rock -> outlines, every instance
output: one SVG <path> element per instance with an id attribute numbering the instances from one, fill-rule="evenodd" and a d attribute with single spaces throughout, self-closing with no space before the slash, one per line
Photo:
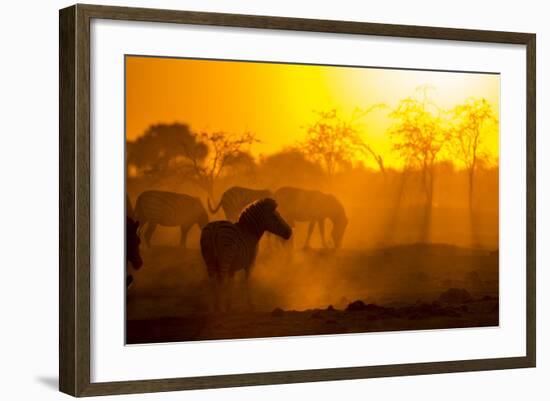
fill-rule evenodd
<path id="1" fill-rule="evenodd" d="M 285 311 L 278 307 L 271 312 L 271 316 L 274 317 L 279 317 L 283 316 L 284 312 Z"/>
<path id="2" fill-rule="evenodd" d="M 322 318 L 322 314 L 321 311 L 317 310 L 313 312 L 310 316 L 310 317 L 314 319 L 318 319 Z"/>
<path id="3" fill-rule="evenodd" d="M 364 310 L 370 312 L 374 313 L 383 314 L 387 313 L 389 308 L 370 303 L 372 304 L 366 304 Z"/>
<path id="4" fill-rule="evenodd" d="M 466 311 L 468 306 L 462 305 L 460 308 L 447 304 L 447 306 L 442 306 L 436 302 L 432 303 L 423 303 L 419 305 L 415 305 L 401 308 L 400 310 L 393 313 L 394 316 L 401 315 L 406 317 L 411 320 L 424 319 L 436 317 L 461 317 L 461 311 Z"/>
<path id="5" fill-rule="evenodd" d="M 464 289 L 454 288 L 450 288 L 442 293 L 439 297 L 439 301 L 443 303 L 452 304 L 458 304 L 470 302 L 472 301 L 472 297 L 468 291 Z"/>
<path id="6" fill-rule="evenodd" d="M 431 315 L 436 314 L 439 309 L 440 311 L 440 309 L 439 305 L 434 304 L 423 303 L 419 305 L 414 307 L 416 311 L 422 313 Z"/>
<path id="7" fill-rule="evenodd" d="M 417 320 L 421 318 L 421 315 L 417 313 L 412 313 L 414 314 L 410 314 L 408 317 L 409 320 Z"/>
<path id="8" fill-rule="evenodd" d="M 354 312 L 359 311 L 369 312 L 371 314 L 382 317 L 387 317 L 395 315 L 395 308 L 390 308 L 370 303 L 371 304 L 366 304 L 361 300 L 357 300 L 347 305 L 346 311 Z"/>
<path id="9" fill-rule="evenodd" d="M 451 317 L 460 317 L 461 315 L 461 313 L 454 308 L 450 307 L 445 307 L 440 311 L 442 316 Z"/>
<path id="10" fill-rule="evenodd" d="M 353 312 L 366 310 L 366 306 L 368 306 L 361 300 L 357 300 L 352 302 L 346 307 L 346 311 Z"/>

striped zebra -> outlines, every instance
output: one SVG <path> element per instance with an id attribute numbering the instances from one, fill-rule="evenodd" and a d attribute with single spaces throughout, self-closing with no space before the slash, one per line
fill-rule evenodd
<path id="1" fill-rule="evenodd" d="M 126 216 L 126 252 L 127 270 L 129 265 L 131 265 L 133 269 L 137 270 L 141 268 L 143 264 L 143 261 L 140 254 L 139 247 L 141 241 L 138 235 L 139 223 L 140 222 L 134 221 L 130 216 Z M 133 277 L 132 274 L 127 272 L 126 282 L 128 288 L 133 281 Z"/>
<path id="2" fill-rule="evenodd" d="M 324 248 L 328 248 L 325 238 L 325 231 L 324 223 L 327 218 L 332 222 L 332 230 L 331 235 L 334 247 L 339 248 L 341 244 L 348 221 L 344 208 L 337 198 L 330 194 L 326 194 L 319 191 L 302 189 L 293 187 L 282 187 L 275 192 L 275 198 L 280 206 L 279 210 L 281 214 L 290 225 L 294 226 L 295 222 L 309 222 L 308 231 L 304 248 L 308 248 L 312 233 L 316 224 L 318 224 L 322 243 Z"/>
<path id="3" fill-rule="evenodd" d="M 227 221 L 215 221 L 208 224 L 202 229 L 200 240 L 201 252 L 207 268 L 209 278 L 213 288 L 214 294 L 215 309 L 218 310 L 220 306 L 220 292 L 224 286 L 229 285 L 234 273 L 244 269 L 247 300 L 250 306 L 250 298 L 248 286 L 248 279 L 258 251 L 258 244 L 265 231 L 269 232 L 288 240 L 292 234 L 292 229 L 282 218 L 277 211 L 277 203 L 271 197 L 252 202 L 240 215 L 238 221 L 234 223 Z M 226 306 L 229 310 L 229 297 L 227 293 Z"/>
<path id="4" fill-rule="evenodd" d="M 182 247 L 186 246 L 187 235 L 192 226 L 196 224 L 201 228 L 205 226 L 209 221 L 207 213 L 202 203 L 199 198 L 184 194 L 162 191 L 147 191 L 140 194 L 137 199 L 134 212 L 135 218 L 139 221 L 143 227 L 147 224 L 144 236 L 145 243 L 150 246 L 152 237 L 157 225 L 173 227 L 179 225 L 181 234 L 180 243 Z"/>
<path id="5" fill-rule="evenodd" d="M 223 208 L 226 219 L 233 222 L 237 221 L 243 209 L 251 203 L 257 200 L 265 198 L 273 198 L 273 193 L 268 190 L 257 190 L 236 186 L 235 186 L 228 189 L 223 193 L 219 203 L 214 209 L 211 205 L 209 198 L 207 201 L 209 210 L 211 214 L 217 213 L 220 208 Z"/>

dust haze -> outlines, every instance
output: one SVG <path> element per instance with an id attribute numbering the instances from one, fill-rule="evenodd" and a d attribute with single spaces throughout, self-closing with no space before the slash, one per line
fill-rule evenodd
<path id="1" fill-rule="evenodd" d="M 266 137 L 255 131 L 199 130 L 184 119 L 151 124 L 140 136 L 127 140 L 127 214 L 140 223 L 140 253 L 144 264 L 138 271 L 128 268 L 133 281 L 127 292 L 127 343 L 136 343 L 420 329 L 491 326 L 498 325 L 499 273 L 499 189 L 498 149 L 487 137 L 498 134 L 498 111 L 483 98 L 467 99 L 449 108 L 435 107 L 423 89 L 390 105 L 377 102 L 346 115 L 337 108 L 313 111 L 296 130 L 302 133 L 276 150 L 263 151 Z M 248 281 L 243 270 L 237 270 L 227 289 L 232 308 L 221 312 L 213 308 L 212 282 L 200 250 L 201 227 L 209 222 L 229 219 L 225 207 L 256 199 L 223 196 L 235 188 L 268 191 L 278 203 L 281 215 L 293 228 L 292 238 L 287 241 L 267 232 L 262 236 Z M 327 196 L 344 211 L 314 214 L 321 205 L 312 200 L 305 209 L 319 218 L 300 217 L 303 210 L 291 211 L 279 194 L 284 188 Z M 363 123 L 364 119 L 376 114 L 389 121 L 382 136 L 388 145 L 384 148 Z M 339 229 L 344 232 L 341 238 L 334 234 Z M 240 213 L 247 207 L 244 203 L 238 207 Z M 244 297 L 248 287 L 251 299 Z"/>
<path id="2" fill-rule="evenodd" d="M 216 203 L 226 188 L 237 186 L 275 191 L 283 185 L 315 190 L 336 195 L 344 207 L 349 221 L 340 249 L 334 249 L 330 239 L 332 223 L 327 219 L 326 232 L 329 248 L 323 248 L 318 227 L 314 229 L 308 248 L 304 248 L 308 222 L 295 222 L 291 246 L 266 233 L 260 243 L 258 255 L 249 283 L 254 305 L 253 321 L 266 327 L 259 319 L 275 310 L 309 312 L 330 307 L 343 311 L 354 301 L 397 307 L 438 302 L 441 294 L 453 288 L 466 290 L 473 298 L 490 303 L 489 320 L 468 320 L 458 326 L 498 324 L 496 308 L 498 296 L 498 168 L 477 169 L 473 213 L 468 206 L 468 172 L 457 170 L 447 162 L 434 166 L 433 206 L 427 210 L 421 171 L 388 171 L 384 173 L 364 168 L 357 168 L 328 177 L 320 167 L 295 150 L 286 150 L 244 167 L 236 166 L 240 174 L 219 178 L 211 203 Z M 295 326 L 304 324 L 293 320 L 279 328 L 281 319 L 270 318 L 267 323 L 278 322 L 273 331 L 257 333 L 240 320 L 224 323 L 230 327 L 227 331 L 211 329 L 213 318 L 209 314 L 212 299 L 206 269 L 199 250 L 200 229 L 196 224 L 188 233 L 186 249 L 180 248 L 180 227 L 157 227 L 150 248 L 141 247 L 145 266 L 135 273 L 136 281 L 128 291 L 128 314 L 131 342 L 142 342 L 280 335 L 293 335 Z M 138 177 L 128 177 L 127 188 L 130 199 L 134 202 L 139 194 L 151 188 L 198 196 L 206 206 L 208 196 L 200 186 L 169 176 L 163 179 Z M 249 313 L 242 294 L 243 273 L 237 273 L 233 285 L 233 314 Z M 174 333 L 167 328 L 166 335 L 154 336 L 148 324 L 171 327 L 172 319 L 176 319 Z M 329 326 L 329 332 L 367 331 L 375 328 L 346 324 L 340 329 Z M 408 325 L 397 325 L 396 329 L 421 327 L 430 320 L 411 320 L 407 318 Z M 454 323 L 437 321 L 425 327 L 453 327 Z M 327 333 L 326 327 L 314 327 L 304 333 Z M 224 220 L 224 213 L 220 210 L 209 220 Z M 387 323 L 377 330 L 392 329 Z M 196 329 L 190 332 L 182 326 Z M 427 212 L 430 216 L 426 226 Z"/>

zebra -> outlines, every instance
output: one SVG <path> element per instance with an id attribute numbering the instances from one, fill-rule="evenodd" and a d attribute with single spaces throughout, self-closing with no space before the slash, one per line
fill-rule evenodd
<path id="1" fill-rule="evenodd" d="M 292 227 L 295 222 L 309 222 L 308 231 L 304 248 L 309 248 L 309 244 L 312 233 L 316 224 L 318 224 L 323 247 L 328 248 L 325 238 L 324 222 L 327 218 L 331 220 L 333 226 L 331 234 L 333 244 L 335 248 L 340 248 L 348 221 L 344 208 L 337 198 L 330 194 L 326 194 L 315 190 L 308 190 L 292 187 L 282 187 L 275 192 L 275 198 L 279 204 L 281 214 Z"/>
<path id="2" fill-rule="evenodd" d="M 139 222 L 135 221 L 130 216 L 126 216 L 126 255 L 127 269 L 129 264 L 136 270 L 140 269 L 143 265 L 143 261 L 140 254 L 139 247 L 141 241 L 138 235 Z M 127 272 L 126 281 L 127 287 L 129 287 L 133 281 L 133 277 L 132 274 Z"/>
<path id="3" fill-rule="evenodd" d="M 135 217 L 134 215 L 134 211 L 130 198 L 128 194 L 126 194 L 126 216 L 127 216 L 133 219 Z"/>
<path id="4" fill-rule="evenodd" d="M 220 208 L 223 208 L 226 219 L 233 222 L 237 221 L 242 210 L 251 203 L 257 200 L 265 198 L 273 198 L 274 196 L 272 192 L 266 189 L 260 190 L 251 189 L 237 186 L 233 186 L 225 191 L 220 199 L 219 204 L 214 208 L 211 206 L 210 199 L 207 200 L 209 210 L 211 214 L 217 213 Z"/>
<path id="5" fill-rule="evenodd" d="M 213 288 L 215 309 L 219 311 L 220 297 L 220 287 L 228 285 L 235 273 L 240 270 L 244 270 L 247 303 L 251 306 L 248 284 L 248 279 L 258 251 L 258 244 L 265 231 L 269 232 L 288 240 L 292 234 L 292 229 L 283 219 L 277 211 L 277 202 L 271 198 L 265 198 L 251 203 L 240 215 L 236 224 L 229 221 L 213 221 L 202 228 L 200 240 L 201 253 L 207 268 L 208 276 Z M 226 303 L 227 309 L 229 309 L 229 296 Z"/>
<path id="6" fill-rule="evenodd" d="M 189 195 L 171 192 L 150 190 L 142 193 L 138 196 L 134 212 L 135 218 L 141 222 L 142 227 L 148 224 L 144 234 L 144 241 L 149 248 L 151 244 L 151 238 L 157 226 L 179 226 L 181 235 L 180 238 L 180 246 L 185 248 L 186 244 L 187 235 L 191 227 L 196 224 L 201 228 L 205 226 L 209 221 L 207 213 L 200 199 Z"/>

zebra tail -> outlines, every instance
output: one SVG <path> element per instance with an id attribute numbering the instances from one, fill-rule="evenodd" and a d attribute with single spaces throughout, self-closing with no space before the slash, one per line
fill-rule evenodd
<path id="1" fill-rule="evenodd" d="M 207 203 L 209 211 L 212 214 L 214 214 L 218 212 L 222 204 L 221 199 L 220 200 L 220 201 L 215 209 L 213 209 L 210 202 L 210 198 L 207 198 Z"/>

